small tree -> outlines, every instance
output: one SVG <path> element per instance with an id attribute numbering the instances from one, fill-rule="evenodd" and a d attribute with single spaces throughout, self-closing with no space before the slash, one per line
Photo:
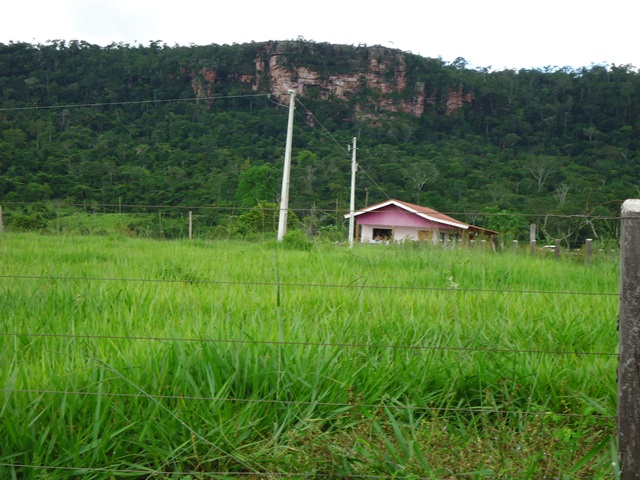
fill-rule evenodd
<path id="1" fill-rule="evenodd" d="M 502 210 L 497 207 L 484 207 L 481 212 L 485 217 L 484 224 L 485 228 L 499 232 L 502 235 L 515 239 L 525 234 L 528 230 L 528 223 L 524 218 L 508 210 L 502 209 Z"/>
<path id="2" fill-rule="evenodd" d="M 240 174 L 238 187 L 235 195 L 236 199 L 242 207 L 249 208 L 253 207 L 262 201 L 265 202 L 273 201 L 276 196 L 276 181 L 274 168 L 266 163 L 262 165 L 254 166 L 249 168 Z"/>

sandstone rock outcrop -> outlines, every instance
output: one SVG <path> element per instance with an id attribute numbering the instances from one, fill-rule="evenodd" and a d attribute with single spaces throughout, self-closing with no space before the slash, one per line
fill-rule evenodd
<path id="1" fill-rule="evenodd" d="M 341 66 L 321 64 L 328 60 L 319 56 L 314 61 L 304 61 L 314 57 L 308 54 L 304 59 L 297 58 L 296 42 L 268 42 L 256 45 L 256 53 L 253 63 L 254 75 L 226 73 L 227 78 L 221 78 L 215 67 L 205 68 L 192 77 L 192 85 L 196 97 L 212 99 L 216 82 L 235 81 L 250 87 L 251 91 L 271 93 L 277 101 L 285 104 L 288 100 L 288 91 L 292 89 L 302 96 L 313 95 L 326 100 L 331 98 L 355 103 L 356 115 L 367 117 L 382 115 L 386 112 L 400 112 L 415 116 L 421 116 L 436 103 L 432 88 L 423 82 L 409 82 L 407 72 L 407 61 L 403 52 L 378 46 L 370 47 L 357 47 L 366 49 L 357 59 L 341 58 Z M 473 101 L 473 95 L 461 87 L 450 88 L 444 93 L 443 110 L 444 115 L 452 115 L 465 104 Z"/>

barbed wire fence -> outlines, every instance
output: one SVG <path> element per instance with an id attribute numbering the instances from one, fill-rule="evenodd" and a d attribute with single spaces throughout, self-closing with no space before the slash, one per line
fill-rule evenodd
<path id="1" fill-rule="evenodd" d="M 275 204 L 260 202 L 251 208 L 233 205 L 152 205 L 100 203 L 28 202 L 4 202 L 5 210 L 0 204 L 0 231 L 39 230 L 46 233 L 112 234 L 161 239 L 247 239 L 251 240 L 262 239 L 277 230 L 279 207 Z M 558 255 L 563 250 L 572 250 L 588 257 L 594 253 L 592 242 L 596 241 L 600 249 L 616 250 L 620 227 L 620 217 L 616 215 L 563 214 L 553 213 L 526 214 L 510 212 L 442 212 L 449 217 L 481 220 L 481 224 L 503 218 L 516 218 L 527 225 L 527 232 L 508 231 L 495 238 L 490 248 L 515 251 L 541 252 L 543 248 Z M 347 237 L 348 211 L 336 204 L 336 208 L 290 208 L 289 223 L 290 228 L 301 230 L 310 238 L 345 242 Z M 569 226 L 570 232 L 553 236 L 544 226 L 551 221 L 559 221 Z M 582 230 L 581 240 L 570 239 Z M 384 207 L 377 212 L 385 212 Z"/>
<path id="2" fill-rule="evenodd" d="M 5 395 L 24 395 L 131 398 L 144 399 L 162 407 L 162 401 L 200 402 L 260 403 L 287 406 L 322 406 L 346 410 L 354 407 L 371 410 L 384 409 L 418 412 L 440 415 L 449 414 L 479 415 L 550 416 L 564 418 L 581 418 L 592 414 L 556 411 L 532 410 L 480 406 L 403 405 L 382 400 L 378 403 L 354 402 L 328 402 L 291 399 L 248 398 L 229 396 L 190 395 L 186 393 L 164 395 L 145 391 L 133 384 L 133 392 L 106 392 L 101 389 L 86 391 L 75 390 L 0 388 Z M 0 332 L 0 338 L 28 339 L 47 338 L 72 342 L 89 342 L 93 341 L 159 343 L 250 345 L 283 346 L 300 348 L 309 347 L 321 347 L 367 351 L 373 349 L 394 350 L 479 353 L 553 356 L 573 358 L 579 356 L 592 358 L 599 357 L 619 358 L 616 351 L 586 351 L 502 348 L 498 346 L 483 348 L 466 346 L 450 347 L 437 344 L 429 345 L 321 342 L 274 340 L 152 336 L 120 335 L 94 335 L 67 333 L 49 333 L 15 330 Z M 461 289 L 383 285 L 352 285 L 332 284 L 237 281 L 170 280 L 164 279 L 56 276 L 52 275 L 0 275 L 0 280 L 8 282 L 34 282 L 34 289 L 38 288 L 37 284 L 44 282 L 70 283 L 76 282 L 95 283 L 154 283 L 166 285 L 181 284 L 206 286 L 243 287 L 265 286 L 281 289 L 354 289 L 372 291 L 379 290 L 437 292 L 460 294 L 554 295 L 577 297 L 591 297 L 616 298 L 619 292 L 586 292 L 549 290 Z M 40 471 L 72 473 L 78 475 L 90 474 L 162 476 L 168 473 L 163 469 L 120 469 L 46 465 L 4 462 L 0 466 L 17 471 Z M 330 474 L 270 472 L 258 465 L 251 465 L 248 472 L 207 471 L 171 472 L 171 475 L 182 478 L 191 476 L 197 478 L 217 477 L 284 478 L 330 478 Z M 605 428 L 615 419 L 615 415 L 600 411 L 595 418 Z M 187 429 L 204 444 L 211 443 L 192 427 L 184 424 Z M 358 478 L 398 478 L 393 475 L 357 475 Z M 121 373 L 104 363 L 106 369 L 128 381 Z M 164 414 L 174 416 L 173 412 L 166 410 Z"/>
<path id="3" fill-rule="evenodd" d="M 239 238 L 255 239 L 257 235 L 275 233 L 278 208 L 267 205 L 247 209 L 231 205 L 155 205 L 43 202 L 4 202 L 4 213 L 0 205 L 0 234 L 23 230 L 38 230 L 48 234 L 124 235 L 132 237 L 167 239 L 200 239 L 207 240 Z M 46 338 L 75 343 L 110 342 L 117 343 L 138 342 L 144 344 L 205 344 L 234 346 L 253 345 L 300 348 L 321 347 L 358 351 L 387 350 L 477 353 L 505 355 L 537 355 L 571 359 L 575 357 L 618 359 L 616 351 L 584 351 L 506 348 L 498 346 L 488 348 L 464 346 L 450 347 L 437 344 L 390 344 L 359 342 L 348 343 L 328 342 L 128 335 L 95 335 L 68 333 L 48 333 L 15 329 L 0 331 L 0 338 L 31 341 Z M 110 392 L 99 389 L 84 391 L 77 390 L 0 388 L 6 397 L 20 395 L 129 398 L 146 400 L 163 410 L 162 401 L 173 401 L 187 404 L 199 402 L 256 403 L 290 406 L 323 406 L 346 410 L 354 407 L 372 410 L 382 409 L 418 411 L 440 415 L 451 413 L 475 415 L 551 416 L 565 418 L 582 418 L 588 414 L 557 411 L 531 410 L 478 406 L 470 407 L 398 404 L 382 400 L 376 403 L 356 402 L 328 402 L 291 399 L 248 398 L 233 396 L 190 395 L 186 392 L 169 395 L 145 391 L 133 383 L 131 392 Z M 151 283 L 169 286 L 189 286 L 239 288 L 264 287 L 283 289 L 355 289 L 359 291 L 436 292 L 455 294 L 545 295 L 579 299 L 583 297 L 609 299 L 619 296 L 619 292 L 600 292 L 431 288 L 394 285 L 357 285 L 235 281 L 174 280 L 138 278 L 80 277 L 48 275 L 0 275 L 0 282 L 32 282 L 34 292 L 44 283 L 70 284 L 80 282 L 95 284 L 105 283 L 125 285 Z M 196 478 L 331 478 L 327 474 L 298 472 L 294 473 L 274 472 L 248 461 L 244 466 L 246 471 L 168 471 L 162 468 L 85 468 L 72 466 L 30 464 L 6 461 L 1 466 L 26 477 L 29 471 L 82 476 L 116 476 Z M 338 241 L 346 241 L 343 216 L 349 212 L 336 203 L 335 209 L 322 208 L 291 209 L 296 226 L 316 236 Z M 448 215 L 475 219 L 514 215 L 528 223 L 543 223 L 548 217 L 571 221 L 595 232 L 594 221 L 607 225 L 603 248 L 610 247 L 609 242 L 619 234 L 620 217 L 616 216 L 549 214 L 528 214 L 489 212 L 443 212 Z M 90 359 L 126 382 L 131 382 L 118 371 L 96 356 Z M 206 445 L 211 443 L 194 426 L 182 424 L 198 442 Z M 605 426 L 617 417 L 598 410 L 595 420 Z M 501 246 L 503 251 L 531 251 L 507 240 Z M 91 104 L 48 107 L 29 107 L 25 109 L 110 106 L 115 104 Z M 399 475 L 358 475 L 353 478 L 399 478 Z M 122 216 L 115 221 L 103 222 L 99 218 L 105 214 Z M 538 248 L 540 254 L 560 251 L 559 244 L 554 242 L 553 250 Z M 160 102 L 156 99 L 142 102 L 121 102 L 116 105 Z M 27 347 L 22 345 L 16 354 L 27 354 Z M 544 244 L 559 240 L 546 235 Z M 200 99 L 163 100 L 167 102 L 204 100 Z M 254 214 L 242 224 L 237 218 Z M 162 410 L 166 416 L 176 416 L 172 411 Z M 20 215 L 23 223 L 15 223 L 15 215 Z M 308 116 L 313 114 L 301 104 Z"/>

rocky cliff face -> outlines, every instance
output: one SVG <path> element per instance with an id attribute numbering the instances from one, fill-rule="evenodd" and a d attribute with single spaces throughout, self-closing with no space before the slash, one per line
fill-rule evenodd
<path id="1" fill-rule="evenodd" d="M 245 85 L 255 92 L 269 92 L 281 103 L 288 102 L 288 90 L 294 90 L 298 95 L 319 97 L 326 100 L 332 98 L 354 103 L 356 115 L 363 117 L 377 116 L 386 112 L 401 112 L 415 116 L 423 116 L 427 107 L 435 105 L 436 99 L 427 93 L 429 86 L 420 82 L 410 83 L 407 78 L 407 60 L 402 52 L 381 47 L 363 47 L 367 50 L 356 59 L 346 58 L 323 58 L 321 53 L 316 56 L 308 51 L 301 53 L 296 42 L 271 42 L 258 45 L 253 63 L 254 75 L 226 73 L 226 78 L 222 78 L 214 67 L 202 69 L 193 79 L 192 84 L 196 97 L 212 99 L 215 82 L 235 81 Z M 462 86 L 456 89 L 450 87 L 444 100 L 444 114 L 451 115 L 474 98 L 471 93 L 465 93 Z"/>

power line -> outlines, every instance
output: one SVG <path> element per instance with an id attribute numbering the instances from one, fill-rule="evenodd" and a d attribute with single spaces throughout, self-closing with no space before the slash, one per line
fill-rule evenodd
<path id="1" fill-rule="evenodd" d="M 256 207 L 250 207 L 217 205 L 167 205 L 149 204 L 145 205 L 135 204 L 97 203 L 58 203 L 54 201 L 27 202 L 21 201 L 5 201 L 1 205 L 31 206 L 40 205 L 44 206 L 63 207 L 96 208 L 96 207 L 121 208 L 153 209 L 206 210 L 221 210 L 244 211 L 251 210 Z M 606 220 L 620 220 L 625 218 L 618 215 L 613 216 L 578 214 L 543 213 L 495 212 L 439 212 L 446 215 L 455 216 L 470 215 L 488 217 L 510 217 L 539 218 L 543 217 L 573 219 Z M 321 208 L 316 208 L 315 210 L 323 213 L 332 214 L 339 212 L 339 214 L 349 213 L 349 209 Z M 367 177 L 379 188 L 380 188 L 375 181 L 360 164 L 358 169 L 362 169 Z M 288 210 L 304 212 L 310 210 L 310 208 L 290 208 Z M 144 214 L 144 212 L 128 212 L 128 214 Z M 380 209 L 379 212 L 384 212 L 384 209 Z"/>
<path id="2" fill-rule="evenodd" d="M 347 156 L 349 156 L 348 152 L 342 143 L 337 140 L 332 134 L 308 108 L 297 98 L 296 99 L 297 101 L 303 108 L 314 120 L 314 121 L 318 123 L 322 129 L 338 146 Z"/>
<path id="3" fill-rule="evenodd" d="M 147 209 L 168 210 L 172 209 L 181 210 L 199 210 L 240 212 L 251 211 L 260 207 L 224 206 L 219 206 L 211 205 L 207 206 L 183 205 L 147 205 L 125 204 L 103 203 L 66 203 L 44 202 L 30 202 L 9 201 L 1 203 L 2 205 L 25 206 L 34 206 L 38 205 L 59 208 L 71 207 L 91 209 L 98 208 L 115 208 L 122 209 L 129 208 L 142 210 Z M 316 212 L 335 215 L 336 209 L 329 209 L 315 208 Z M 117 212 L 127 215 L 151 215 L 151 212 Z M 301 212 L 307 212 L 312 208 L 289 208 L 290 211 Z M 269 207 L 263 206 L 262 209 L 266 211 L 270 210 L 277 211 L 277 205 L 274 207 Z M 89 215 L 93 213 L 87 212 Z"/>
<path id="4" fill-rule="evenodd" d="M 267 97 L 271 94 L 248 94 L 244 95 L 215 96 L 199 97 L 181 98 L 154 100 L 126 101 L 116 102 L 87 103 L 83 104 L 71 104 L 44 106 L 17 107 L 5 108 L 0 108 L 0 111 L 26 111 L 35 110 L 58 109 L 80 108 L 87 107 L 104 107 L 128 105 L 148 104 L 155 103 L 188 102 L 198 101 L 215 100 L 256 97 Z"/>
<path id="5" fill-rule="evenodd" d="M 478 352 L 486 352 L 502 354 L 546 354 L 550 355 L 618 357 L 618 353 L 604 352 L 589 352 L 562 350 L 520 349 L 510 349 L 490 347 L 451 347 L 436 345 L 406 345 L 330 342 L 286 341 L 223 339 L 175 337 L 134 336 L 112 335 L 81 334 L 33 333 L 23 332 L 0 332 L 0 337 L 60 338 L 80 340 L 112 340 L 135 341 L 173 342 L 227 344 L 287 346 L 325 347 L 375 349 L 418 350 Z"/>

